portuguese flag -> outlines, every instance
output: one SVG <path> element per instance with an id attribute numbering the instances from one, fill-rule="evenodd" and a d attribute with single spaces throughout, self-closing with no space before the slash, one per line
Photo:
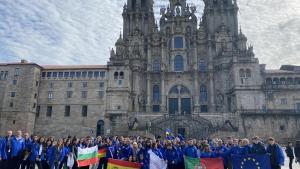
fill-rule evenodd
<path id="1" fill-rule="evenodd" d="M 98 150 L 98 158 L 104 158 L 106 155 L 107 149 L 105 148 L 101 148 L 103 149 Z"/>
<path id="2" fill-rule="evenodd" d="M 193 158 L 185 156 L 184 155 L 184 159 L 185 169 L 200 169 L 201 167 L 200 159 L 198 158 Z"/>
<path id="3" fill-rule="evenodd" d="M 185 165 L 185 169 L 203 169 L 201 168 L 210 169 L 224 169 L 223 159 L 221 158 L 200 158 L 202 159 L 197 158 L 193 158 L 187 157 L 185 155 L 184 159 Z"/>
<path id="4" fill-rule="evenodd" d="M 99 160 L 98 155 L 98 147 L 96 146 L 88 148 L 81 149 L 83 148 L 78 147 L 78 152 L 77 159 L 78 165 L 79 167 L 88 166 L 92 164 L 94 164 L 98 163 Z"/>
<path id="5" fill-rule="evenodd" d="M 126 161 L 111 159 L 112 158 L 108 159 L 108 164 L 107 169 L 139 169 L 141 168 L 141 164 L 137 163 L 135 163 Z"/>

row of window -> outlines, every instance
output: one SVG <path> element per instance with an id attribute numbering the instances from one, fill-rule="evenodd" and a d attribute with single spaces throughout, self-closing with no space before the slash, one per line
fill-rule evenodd
<path id="1" fill-rule="evenodd" d="M 122 72 L 114 72 L 114 79 L 116 80 L 120 79 L 124 79 L 124 72 L 120 71 Z"/>
<path id="2" fill-rule="evenodd" d="M 184 71 L 184 62 L 185 62 L 183 57 L 181 55 L 177 55 L 176 57 L 175 55 L 174 64 L 174 71 Z M 160 61 L 158 60 L 154 60 L 152 66 L 152 70 L 155 72 L 159 72 L 161 69 Z M 207 71 L 207 67 L 205 62 L 204 60 L 200 60 L 199 62 L 199 66 L 198 68 L 200 72 L 205 72 Z"/>
<path id="3" fill-rule="evenodd" d="M 161 98 L 160 89 L 159 85 L 154 85 L 153 88 L 152 92 L 154 93 L 152 93 L 153 99 L 153 104 L 158 104 L 160 102 Z M 202 84 L 201 86 L 200 84 L 200 102 L 203 103 L 207 102 L 208 98 L 208 94 L 206 85 Z M 180 91 L 179 91 L 177 87 L 176 86 L 174 87 L 170 90 L 170 94 L 189 94 L 189 90 L 187 88 L 183 87 L 182 87 Z"/>
<path id="4" fill-rule="evenodd" d="M 87 117 L 88 113 L 88 106 L 86 105 L 82 105 L 81 108 L 81 116 L 83 117 Z M 70 105 L 66 105 L 65 107 L 64 114 L 65 117 L 70 117 L 71 115 L 71 107 Z M 53 106 L 47 106 L 46 115 L 48 117 L 52 117 L 53 111 Z M 40 116 L 40 112 L 41 108 L 40 106 L 37 106 L 36 116 L 38 117 Z"/>
<path id="5" fill-rule="evenodd" d="M 81 98 L 82 98 L 86 99 L 88 96 L 88 91 L 81 91 Z M 71 91 L 66 91 L 66 96 L 67 98 L 71 98 L 73 97 L 73 93 L 75 92 Z M 103 91 L 98 91 L 98 94 L 99 98 L 104 98 L 105 92 Z M 53 99 L 53 91 L 48 91 L 48 99 L 51 99 L 49 100 Z"/>
<path id="6" fill-rule="evenodd" d="M 299 77 L 295 78 L 294 78 L 288 77 L 290 78 L 267 78 L 266 80 L 266 84 L 269 85 L 300 85 L 300 79 Z"/>
<path id="7" fill-rule="evenodd" d="M 8 71 L 1 71 L 0 74 L 0 80 L 7 80 L 8 75 Z"/>
<path id="8" fill-rule="evenodd" d="M 241 78 L 250 78 L 251 76 L 251 70 L 249 69 L 240 69 L 239 73 Z"/>
<path id="9" fill-rule="evenodd" d="M 105 82 L 100 82 L 99 85 L 100 89 L 103 89 L 105 85 Z M 87 88 L 88 86 L 88 82 L 82 82 L 82 86 L 83 88 Z M 73 86 L 73 82 L 68 82 L 67 85 L 68 88 L 72 88 Z M 50 82 L 49 84 L 49 88 L 52 88 L 53 90 L 54 86 L 54 82 Z"/>
<path id="10" fill-rule="evenodd" d="M 87 78 L 85 77 L 92 78 L 100 78 L 98 77 L 104 78 L 106 72 L 104 71 L 85 71 L 81 72 L 42 72 L 42 78 L 76 78 Z"/>

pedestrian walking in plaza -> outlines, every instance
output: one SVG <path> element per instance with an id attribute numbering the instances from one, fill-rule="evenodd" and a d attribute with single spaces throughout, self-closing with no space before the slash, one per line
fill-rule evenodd
<path id="1" fill-rule="evenodd" d="M 296 164 L 297 162 L 300 166 L 300 140 L 299 140 L 295 142 L 297 143 L 296 144 L 294 149 L 296 160 Z"/>
<path id="2" fill-rule="evenodd" d="M 286 151 L 287 156 L 289 159 L 289 169 L 292 169 L 292 165 L 294 160 L 294 152 L 292 147 L 292 143 L 290 142 L 288 142 L 288 144 L 285 151 Z"/>

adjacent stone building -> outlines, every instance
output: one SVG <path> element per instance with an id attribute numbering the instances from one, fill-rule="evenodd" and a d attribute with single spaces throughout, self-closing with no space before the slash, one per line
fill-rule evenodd
<path id="1" fill-rule="evenodd" d="M 238 8 L 236 0 L 204 0 L 205 6 L 203 15 L 200 21 L 195 17 L 196 7 L 187 5 L 186 0 L 170 0 L 169 7 L 161 9 L 161 16 L 159 23 L 155 22 L 153 10 L 153 0 L 128 0 L 123 9 L 123 31 L 116 43 L 116 48 L 111 50 L 109 61 L 106 66 L 96 65 L 61 66 L 57 65 L 39 65 L 22 61 L 18 63 L 6 63 L 0 64 L 0 130 L 2 135 L 7 129 L 21 129 L 41 135 L 52 135 L 56 136 L 69 135 L 112 135 L 116 134 L 129 135 L 163 135 L 166 129 L 170 129 L 175 133 L 179 133 L 187 137 L 232 136 L 249 137 L 255 135 L 266 137 L 271 135 L 283 140 L 293 138 L 300 137 L 300 83 L 300 67 L 289 65 L 283 66 L 278 70 L 266 70 L 264 65 L 260 64 L 253 51 L 253 47 L 247 45 L 247 39 L 238 25 Z"/>

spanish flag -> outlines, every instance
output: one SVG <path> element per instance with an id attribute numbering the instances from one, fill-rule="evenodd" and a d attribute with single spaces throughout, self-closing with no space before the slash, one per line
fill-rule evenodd
<path id="1" fill-rule="evenodd" d="M 98 158 L 104 158 L 106 155 L 107 149 L 105 148 L 101 148 L 103 149 L 99 149 L 98 152 Z"/>
<path id="2" fill-rule="evenodd" d="M 141 168 L 141 164 L 137 163 L 130 162 L 126 161 L 111 159 L 108 159 L 108 164 L 107 169 L 139 169 Z"/>

